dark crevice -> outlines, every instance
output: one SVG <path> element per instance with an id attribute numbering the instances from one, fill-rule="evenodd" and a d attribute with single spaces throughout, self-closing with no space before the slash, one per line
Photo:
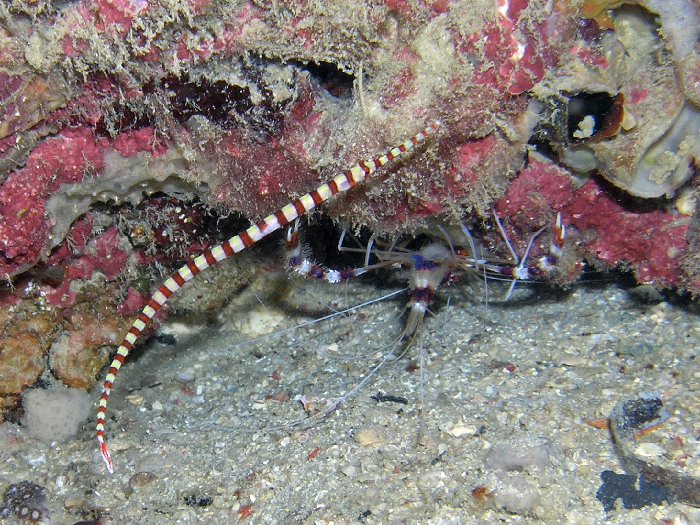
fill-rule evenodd
<path id="1" fill-rule="evenodd" d="M 276 101 L 272 87 L 267 85 L 265 70 L 268 64 L 261 60 L 252 60 L 240 68 L 244 80 L 239 85 L 222 80 L 213 80 L 201 75 L 194 74 L 170 75 L 144 83 L 139 89 L 141 96 L 125 100 L 119 99 L 111 104 L 111 115 L 101 117 L 96 124 L 97 133 L 104 136 L 111 136 L 122 131 L 135 130 L 163 123 L 163 110 L 177 123 L 184 125 L 193 117 L 200 116 L 225 129 L 231 129 L 243 124 L 259 136 L 273 136 L 280 128 L 286 106 L 294 100 Z M 108 77 L 94 78 L 90 82 L 110 84 L 119 87 L 119 81 Z"/>
<path id="2" fill-rule="evenodd" d="M 233 114 L 244 114 L 250 111 L 253 106 L 250 97 L 250 88 L 229 84 L 223 80 L 211 81 L 205 78 L 190 79 L 186 76 L 177 77 L 170 76 L 162 81 L 161 86 L 169 101 L 169 107 L 174 118 L 181 124 L 186 122 L 192 117 L 196 115 L 202 116 L 217 124 L 224 126 L 230 123 Z"/>
<path id="3" fill-rule="evenodd" d="M 568 103 L 568 141 L 575 142 L 604 138 L 614 135 L 618 130 L 623 117 L 624 96 L 621 92 L 614 96 L 606 92 L 580 92 L 569 96 Z M 579 126 L 584 122 L 586 118 L 591 118 L 593 127 L 589 134 L 584 137 Z"/>
<path id="4" fill-rule="evenodd" d="M 312 78 L 317 81 L 320 87 L 336 98 L 343 100 L 347 100 L 352 98 L 352 92 L 355 81 L 355 76 L 344 71 L 335 64 L 328 62 L 311 62 L 305 63 L 294 61 L 292 63 L 309 73 Z"/>

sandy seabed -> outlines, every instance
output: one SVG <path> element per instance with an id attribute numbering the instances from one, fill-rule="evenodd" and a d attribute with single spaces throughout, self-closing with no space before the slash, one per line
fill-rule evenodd
<path id="1" fill-rule="evenodd" d="M 45 487 L 48 503 L 46 523 L 69 524 L 102 516 L 101 523 L 145 524 L 180 523 L 517 523 L 700 523 L 700 509 L 678 502 L 653 503 L 634 510 L 623 505 L 633 487 L 607 512 L 597 496 L 604 471 L 624 473 L 608 431 L 588 424 L 608 417 L 616 403 L 651 392 L 659 395 L 669 416 L 660 427 L 638 438 L 637 452 L 652 462 L 696 479 L 700 474 L 700 367 L 697 359 L 700 337 L 697 304 L 666 297 L 648 300 L 616 283 L 580 284 L 566 291 L 535 284 L 519 284 L 510 302 L 497 300 L 505 286 L 459 283 L 443 291 L 402 358 L 387 362 L 356 392 L 327 414 L 322 411 L 363 381 L 392 348 L 403 323 L 404 293 L 314 324 L 278 332 L 329 313 L 395 292 L 405 285 L 399 275 L 335 285 L 268 275 L 225 308 L 213 324 L 173 317 L 122 370 L 110 400 L 106 433 L 115 464 L 115 475 L 107 475 L 97 452 L 91 420 L 73 443 L 49 447 L 13 430 L 2 437 L 0 473 L 4 481 L 29 480 Z M 250 342 L 257 334 L 271 330 L 275 334 Z M 609 486 L 602 491 L 609 496 L 618 490 Z"/>

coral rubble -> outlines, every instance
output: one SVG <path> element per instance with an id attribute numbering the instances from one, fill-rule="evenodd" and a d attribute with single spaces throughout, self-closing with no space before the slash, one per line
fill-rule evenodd
<path id="1" fill-rule="evenodd" d="M 3 500 L 0 509 L 0 516 L 4 519 L 12 518 L 26 522 L 41 522 L 48 517 L 46 489 L 42 486 L 28 481 L 22 481 L 22 482 L 9 485 L 6 489 L 3 495 Z"/>

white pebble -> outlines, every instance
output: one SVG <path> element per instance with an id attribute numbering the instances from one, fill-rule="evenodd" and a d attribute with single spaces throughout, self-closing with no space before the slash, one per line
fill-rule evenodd
<path id="1" fill-rule="evenodd" d="M 347 464 L 348 465 L 343 465 L 340 469 L 342 473 L 348 477 L 353 477 L 357 475 L 358 470 L 356 466 L 355 465 Z"/>
<path id="2" fill-rule="evenodd" d="M 27 457 L 27 462 L 30 466 L 35 467 L 42 465 L 46 463 L 46 457 L 43 453 L 38 456 L 32 457 Z"/>
<path id="3" fill-rule="evenodd" d="M 193 381 L 195 378 L 195 372 L 193 368 L 188 368 L 184 370 L 179 372 L 175 376 L 175 380 L 182 383 L 187 383 Z"/>
<path id="4" fill-rule="evenodd" d="M 458 423 L 449 430 L 448 431 L 449 434 L 455 437 L 460 437 L 466 435 L 472 435 L 476 434 L 477 430 L 476 426 L 472 425 L 467 425 L 463 423 Z"/>
<path id="5" fill-rule="evenodd" d="M 657 457 L 662 455 L 665 453 L 665 449 L 660 445 L 656 443 L 642 443 L 636 447 L 636 453 L 644 457 Z"/>

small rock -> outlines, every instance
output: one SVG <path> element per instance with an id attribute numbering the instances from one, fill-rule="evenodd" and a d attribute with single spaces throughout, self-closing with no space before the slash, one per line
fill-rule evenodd
<path id="1" fill-rule="evenodd" d="M 377 425 L 372 425 L 361 428 L 354 432 L 354 438 L 356 442 L 363 447 L 377 447 L 381 445 L 386 441 L 387 437 L 386 429 Z"/>
<path id="2" fill-rule="evenodd" d="M 129 486 L 134 487 L 138 487 L 145 486 L 157 480 L 158 478 L 156 475 L 150 472 L 136 472 L 129 480 Z"/>
<path id="3" fill-rule="evenodd" d="M 194 368 L 188 368 L 179 372 L 175 376 L 175 380 L 181 383 L 188 383 L 194 380 L 196 376 Z"/>
<path id="4" fill-rule="evenodd" d="M 44 519 L 48 516 L 46 490 L 44 487 L 28 481 L 22 481 L 20 483 L 9 485 L 3 494 L 3 498 L 0 504 L 0 517 L 4 523 L 6 518 L 14 517 L 19 518 L 23 522 L 28 521 L 37 522 Z"/>
<path id="5" fill-rule="evenodd" d="M 473 435 L 477 433 L 477 429 L 475 425 L 467 425 L 462 423 L 458 423 L 446 432 L 455 437 L 459 437 L 467 435 Z"/>
<path id="6" fill-rule="evenodd" d="M 535 445 L 523 443 L 502 443 L 497 445 L 491 450 L 486 459 L 486 463 L 489 468 L 497 470 L 509 471 L 532 471 L 532 469 L 543 469 L 552 463 L 551 458 L 552 454 L 556 452 L 556 448 L 549 444 L 544 443 Z"/>
<path id="7" fill-rule="evenodd" d="M 26 390 L 23 395 L 23 404 L 25 412 L 22 422 L 28 433 L 34 438 L 45 443 L 70 441 L 76 436 L 82 423 L 86 420 L 90 413 L 92 402 L 86 391 L 81 389 L 72 389 L 60 388 L 50 390 L 38 389 Z"/>
<path id="8" fill-rule="evenodd" d="M 605 511 L 609 512 L 615 508 L 617 499 L 621 500 L 623 507 L 627 509 L 640 509 L 649 505 L 658 505 L 669 500 L 669 490 L 655 483 L 646 481 L 643 477 L 625 474 L 619 474 L 605 469 L 600 476 L 603 482 L 596 493 L 596 497 L 603 505 Z"/>
<path id="9" fill-rule="evenodd" d="M 637 446 L 635 450 L 638 455 L 645 457 L 657 457 L 662 456 L 666 452 L 664 448 L 660 445 L 656 443 L 642 443 Z"/>
<path id="10" fill-rule="evenodd" d="M 355 477 L 357 474 L 358 470 L 356 466 L 355 465 L 347 464 L 348 465 L 343 465 L 340 469 L 342 473 L 348 477 Z"/>

